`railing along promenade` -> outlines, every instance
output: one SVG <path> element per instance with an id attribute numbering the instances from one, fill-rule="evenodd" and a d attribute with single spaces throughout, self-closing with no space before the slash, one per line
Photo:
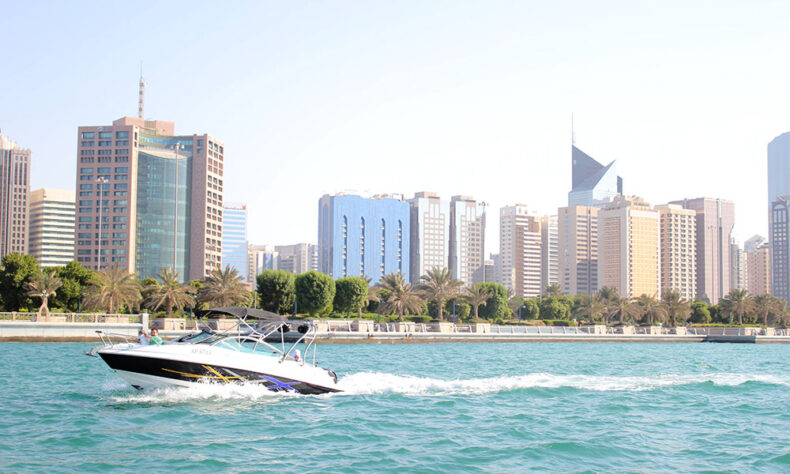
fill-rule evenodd
<path id="1" fill-rule="evenodd" d="M 373 342 L 494 341 L 661 342 L 790 342 L 790 330 L 781 328 L 711 326 L 707 327 L 617 326 L 592 325 L 572 326 L 493 325 L 486 323 L 462 323 L 442 322 L 426 323 L 404 322 L 378 322 L 371 320 L 343 319 L 314 320 L 318 333 L 318 340 L 326 342 Z M 158 328 L 164 336 L 178 336 L 198 329 L 198 321 L 179 318 L 163 318 L 149 319 L 149 314 L 51 313 L 46 317 L 37 316 L 36 313 L 10 312 L 0 314 L 0 341 L 87 341 L 96 339 L 95 330 L 113 331 L 133 336 L 142 328 Z M 204 321 L 215 329 L 228 329 L 236 323 L 234 319 Z"/>

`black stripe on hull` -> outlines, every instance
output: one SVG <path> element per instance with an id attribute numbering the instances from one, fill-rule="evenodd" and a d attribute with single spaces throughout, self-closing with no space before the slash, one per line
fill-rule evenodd
<path id="1" fill-rule="evenodd" d="M 317 394 L 337 392 L 341 390 L 306 383 L 301 381 L 280 377 L 276 377 L 263 373 L 224 367 L 215 365 L 139 356 L 113 353 L 98 353 L 101 357 L 112 369 L 192 382 L 209 381 L 219 383 L 248 382 L 258 383 L 273 391 L 296 392 L 302 394 Z"/>

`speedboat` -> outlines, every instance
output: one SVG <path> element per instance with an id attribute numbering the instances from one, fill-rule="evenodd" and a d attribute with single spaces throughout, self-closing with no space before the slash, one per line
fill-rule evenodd
<path id="1" fill-rule="evenodd" d="M 97 331 L 104 345 L 91 351 L 103 359 L 105 363 L 136 389 L 145 389 L 176 386 L 188 387 L 198 383 L 250 383 L 259 384 L 273 391 L 315 394 L 338 392 L 336 375 L 333 371 L 315 366 L 315 326 L 309 322 L 292 322 L 274 313 L 244 307 L 219 307 L 201 313 L 200 318 L 212 316 L 237 318 L 234 328 L 222 331 L 205 326 L 201 330 L 159 345 L 125 341 L 112 341 L 118 335 Z M 312 349 L 313 363 L 307 362 L 309 349 Z M 292 328 L 296 330 L 297 337 L 285 337 L 287 332 L 291 336 Z M 305 343 L 303 356 L 296 347 Z"/>

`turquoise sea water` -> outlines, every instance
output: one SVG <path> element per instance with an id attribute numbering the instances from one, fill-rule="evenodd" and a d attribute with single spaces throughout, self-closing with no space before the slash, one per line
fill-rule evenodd
<path id="1" fill-rule="evenodd" d="M 152 472 L 177 469 L 204 471 L 465 471 L 502 472 L 538 469 L 553 471 L 661 471 L 720 470 L 790 472 L 790 345 L 663 344 L 475 343 L 379 345 L 320 345 L 318 363 L 337 371 L 344 394 L 313 396 L 275 394 L 253 386 L 206 386 L 140 393 L 127 385 L 100 360 L 82 355 L 90 344 L 32 343 L 0 343 L 0 397 L 4 414 L 0 418 L 0 471 L 117 471 Z"/>

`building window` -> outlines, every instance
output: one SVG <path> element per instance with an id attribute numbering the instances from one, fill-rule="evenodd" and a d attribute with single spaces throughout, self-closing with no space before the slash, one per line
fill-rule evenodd
<path id="1" fill-rule="evenodd" d="M 120 131 L 116 132 L 116 138 L 129 138 L 129 132 L 127 131 Z"/>
<path id="2" fill-rule="evenodd" d="M 95 133 L 93 132 L 82 132 L 81 137 L 83 139 L 94 139 L 95 137 Z"/>

